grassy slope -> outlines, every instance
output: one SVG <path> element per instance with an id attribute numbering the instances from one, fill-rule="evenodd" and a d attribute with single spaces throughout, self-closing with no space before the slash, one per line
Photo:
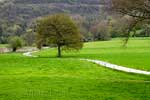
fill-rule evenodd
<path id="1" fill-rule="evenodd" d="M 0 100 L 149 100 L 150 96 L 150 76 L 137 75 L 120 72 L 101 67 L 95 64 L 84 61 L 81 61 L 75 58 L 81 57 L 85 57 L 94 59 L 108 58 L 106 55 L 113 53 L 112 55 L 118 54 L 118 51 L 123 52 L 123 50 L 120 50 L 119 47 L 115 47 L 118 45 L 117 41 L 113 41 L 116 45 L 109 46 L 113 42 L 99 42 L 89 43 L 85 44 L 84 50 L 79 53 L 71 55 L 73 53 L 68 54 L 64 54 L 64 58 L 61 59 L 53 57 L 57 54 L 55 50 L 45 50 L 40 53 L 41 57 L 37 58 L 33 58 L 23 57 L 22 54 L 0 54 Z M 52 57 L 48 58 L 47 54 L 51 53 Z M 140 52 L 146 52 L 145 48 L 144 50 Z M 137 47 L 137 50 L 140 50 L 139 47 Z M 107 50 L 108 47 L 112 50 Z M 130 52 L 133 50 L 129 50 L 129 54 Z M 114 51 L 117 50 L 117 52 Z M 145 45 L 140 45 L 143 46 Z"/>
<path id="2" fill-rule="evenodd" d="M 148 100 L 150 97 L 150 84 L 146 81 L 150 81 L 149 76 L 137 75 L 132 74 L 128 74 L 107 69 L 98 66 L 98 65 L 75 59 L 67 58 L 60 59 L 56 58 L 32 58 L 24 57 L 20 54 L 1 54 L 0 57 L 0 100 Z"/>
<path id="3" fill-rule="evenodd" d="M 86 43 L 84 49 L 82 50 L 78 53 L 65 53 L 64 51 L 64 57 L 71 57 L 76 58 L 74 57 L 80 58 L 84 58 L 97 59 L 102 60 L 116 64 L 129 67 L 143 70 L 147 70 L 150 71 L 150 60 L 149 62 L 150 54 L 150 38 L 140 39 L 142 38 L 138 38 L 134 39 L 131 39 L 128 44 L 127 48 L 123 48 L 122 45 L 122 40 L 118 39 L 113 39 L 112 41 L 98 42 Z M 44 50 L 37 54 L 44 57 L 52 56 L 51 57 L 57 56 L 56 55 L 56 50 L 48 49 L 50 50 Z"/>

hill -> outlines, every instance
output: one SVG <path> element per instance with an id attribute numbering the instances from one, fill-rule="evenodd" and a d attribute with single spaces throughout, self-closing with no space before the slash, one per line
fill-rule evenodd
<path id="1" fill-rule="evenodd" d="M 2 18 L 6 18 L 11 21 L 24 19 L 25 20 L 29 20 L 37 17 L 46 15 L 56 13 L 67 13 L 75 15 L 80 14 L 78 15 L 89 17 L 99 15 L 99 13 L 102 2 L 101 2 L 98 0 L 64 0 L 13 0 L 11 1 L 6 1 L 2 3 L 1 2 L 0 14 L 1 12 L 0 17 Z"/>
<path id="2" fill-rule="evenodd" d="M 103 4 L 104 3 L 99 0 L 10 0 L 6 0 L 2 2 L 1 1 L 0 6 L 0 29 L 4 32 L 0 32 L 0 34 L 4 34 L 2 36 L 19 35 L 24 34 L 27 28 L 27 27 L 31 26 L 32 22 L 38 17 L 56 13 L 65 13 L 69 14 L 74 17 L 73 18 L 77 20 L 81 19 L 85 21 L 85 26 L 88 28 L 85 30 L 88 30 L 90 25 L 93 25 L 90 23 L 93 23 L 99 19 L 100 11 L 103 6 L 102 6 Z"/>

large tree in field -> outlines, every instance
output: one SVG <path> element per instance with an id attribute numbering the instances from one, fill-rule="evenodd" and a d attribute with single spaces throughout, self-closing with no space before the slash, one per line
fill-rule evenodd
<path id="1" fill-rule="evenodd" d="M 38 21 L 36 30 L 37 36 L 37 45 L 40 49 L 44 43 L 49 43 L 51 45 L 56 45 L 58 49 L 58 57 L 61 57 L 61 52 L 62 48 L 64 48 L 68 50 L 72 49 L 76 49 L 77 50 L 81 49 L 83 45 L 82 38 L 82 37 L 78 29 L 78 28 L 74 22 L 68 15 L 62 14 L 55 14 L 57 15 L 52 15 L 44 17 L 39 20 Z"/>

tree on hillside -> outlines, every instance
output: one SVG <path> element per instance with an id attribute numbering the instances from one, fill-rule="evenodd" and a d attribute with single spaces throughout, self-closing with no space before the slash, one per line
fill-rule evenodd
<path id="1" fill-rule="evenodd" d="M 136 34 L 135 30 L 136 32 L 135 28 L 137 24 L 139 21 L 140 20 L 137 20 L 134 18 L 130 16 L 124 16 L 122 17 L 115 22 L 114 25 L 117 33 L 121 33 L 120 34 L 121 37 L 125 37 L 123 46 L 127 46 L 126 45 L 128 42 L 130 36 L 134 36 Z"/>
<path id="2" fill-rule="evenodd" d="M 42 18 L 39 20 L 38 20 L 36 29 L 37 37 L 37 44 L 38 48 L 41 48 L 44 43 L 47 43 L 51 45 L 56 45 L 58 49 L 58 57 L 61 57 L 61 52 L 62 48 L 64 48 L 68 50 L 72 49 L 76 49 L 77 50 L 81 49 L 83 45 L 82 38 L 82 37 L 76 25 L 73 21 L 68 15 L 60 14 L 55 14 L 57 15 L 52 15 Z"/>

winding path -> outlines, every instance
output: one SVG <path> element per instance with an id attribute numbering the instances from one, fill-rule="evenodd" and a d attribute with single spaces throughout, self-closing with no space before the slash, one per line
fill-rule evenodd
<path id="1" fill-rule="evenodd" d="M 83 59 L 79 59 L 82 60 L 94 63 L 105 67 L 120 71 L 124 72 L 137 74 L 150 75 L 150 72 L 148 71 L 139 70 L 131 68 L 129 68 L 117 65 L 109 63 L 104 61 L 97 60 Z M 31 54 L 38 51 L 32 51 L 34 52 L 29 52 L 23 53 L 24 56 L 31 57 L 36 57 L 38 56 L 34 56 Z"/>
<path id="2" fill-rule="evenodd" d="M 97 60 L 83 59 L 81 60 L 86 60 L 86 61 L 95 63 L 102 66 L 113 69 L 120 71 L 131 73 L 139 74 L 150 75 L 150 72 L 141 70 L 133 69 L 134 68 L 129 68 L 117 65 L 106 62 L 98 60 Z"/>
<path id="3" fill-rule="evenodd" d="M 33 52 L 29 52 L 23 53 L 24 56 L 31 57 L 36 57 L 38 56 L 34 56 L 31 54 L 39 51 L 31 51 Z"/>

